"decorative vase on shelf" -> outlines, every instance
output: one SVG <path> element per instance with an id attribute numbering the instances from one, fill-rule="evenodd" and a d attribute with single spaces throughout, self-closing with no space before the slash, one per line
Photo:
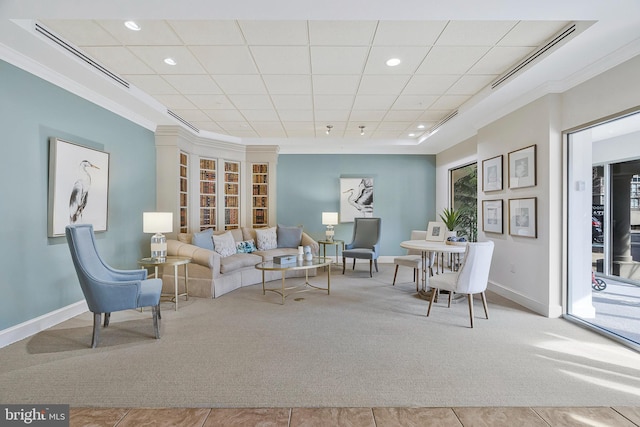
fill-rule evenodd
<path id="1" fill-rule="evenodd" d="M 306 261 L 310 261 L 313 259 L 313 255 L 311 251 L 311 247 L 309 246 L 304 246 L 304 258 Z"/>

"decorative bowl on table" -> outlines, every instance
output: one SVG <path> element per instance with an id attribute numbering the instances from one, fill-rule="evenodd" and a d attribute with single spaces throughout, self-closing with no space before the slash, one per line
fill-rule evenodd
<path id="1" fill-rule="evenodd" d="M 461 246 L 465 246 L 467 245 L 467 241 L 465 237 L 463 237 L 451 236 L 446 239 L 445 243 L 448 245 Z"/>

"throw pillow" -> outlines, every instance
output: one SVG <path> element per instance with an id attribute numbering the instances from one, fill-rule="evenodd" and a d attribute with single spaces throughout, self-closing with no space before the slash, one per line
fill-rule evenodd
<path id="1" fill-rule="evenodd" d="M 277 248 L 296 248 L 300 246 L 303 232 L 302 227 L 288 227 L 278 224 L 277 229 Z"/>
<path id="2" fill-rule="evenodd" d="M 276 227 L 266 228 L 256 229 L 257 243 L 257 247 L 259 251 L 274 249 L 278 248 L 277 241 L 277 231 Z"/>
<path id="3" fill-rule="evenodd" d="M 226 257 L 232 255 L 236 253 L 236 246 L 235 241 L 231 232 L 226 232 L 219 235 L 213 235 L 214 249 L 222 257 Z"/>
<path id="4" fill-rule="evenodd" d="M 213 241 L 212 239 L 213 233 L 213 229 L 207 229 L 201 232 L 194 233 L 192 239 L 192 244 L 201 248 L 212 250 L 214 249 Z"/>
<path id="5" fill-rule="evenodd" d="M 237 253 L 251 253 L 257 250 L 255 243 L 253 239 L 242 241 L 236 244 L 236 249 Z"/>

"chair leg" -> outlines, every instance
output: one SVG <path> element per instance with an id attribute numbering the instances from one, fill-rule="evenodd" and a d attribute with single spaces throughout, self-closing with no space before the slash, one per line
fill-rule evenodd
<path id="1" fill-rule="evenodd" d="M 419 271 L 418 269 L 414 269 L 414 278 L 416 285 L 416 292 L 419 292 L 419 280 L 420 274 L 419 276 Z"/>
<path id="2" fill-rule="evenodd" d="M 395 271 L 394 275 L 393 284 L 391 285 L 395 286 L 396 279 L 399 265 L 396 265 L 395 267 Z"/>
<path id="3" fill-rule="evenodd" d="M 104 326 L 105 328 L 109 326 L 110 321 L 110 317 L 111 313 L 105 313 L 104 322 Z"/>
<path id="4" fill-rule="evenodd" d="M 354 258 L 353 261 L 353 265 L 352 269 L 355 270 L 356 260 L 356 258 Z"/>
<path id="5" fill-rule="evenodd" d="M 472 294 L 468 294 L 469 311 L 470 317 L 470 323 L 472 329 L 473 327 L 474 314 L 473 311 L 473 296 Z"/>
<path id="6" fill-rule="evenodd" d="M 377 260 L 376 258 L 374 261 L 374 263 L 376 271 L 377 272 L 379 272 Z"/>
<path id="7" fill-rule="evenodd" d="M 451 306 L 452 296 L 453 292 L 451 291 L 449 291 L 448 300 L 448 308 L 452 307 Z"/>
<path id="8" fill-rule="evenodd" d="M 159 324 L 159 312 L 160 312 L 159 308 L 159 304 L 156 306 L 152 306 L 153 318 L 154 330 L 156 339 L 160 339 Z"/>
<path id="9" fill-rule="evenodd" d="M 485 314 L 487 320 L 489 318 L 488 315 L 488 309 L 485 294 L 484 292 L 481 292 L 481 297 Z"/>
<path id="10" fill-rule="evenodd" d="M 372 272 L 373 260 L 370 260 L 370 277 L 372 277 Z"/>
<path id="11" fill-rule="evenodd" d="M 158 319 L 159 319 L 163 318 L 161 317 L 160 302 L 159 302 L 157 306 L 158 315 Z"/>
<path id="12" fill-rule="evenodd" d="M 99 337 L 99 331 L 101 323 L 101 313 L 94 313 L 94 318 L 93 331 L 91 348 L 96 348 L 98 343 Z"/>
<path id="13" fill-rule="evenodd" d="M 439 290 L 435 288 L 431 288 L 432 293 L 431 296 L 429 304 L 427 313 L 427 317 L 429 317 L 432 305 L 434 303 L 435 297 L 438 291 Z"/>
<path id="14" fill-rule="evenodd" d="M 345 274 L 346 258 L 343 256 L 342 260 L 343 270 L 342 274 L 344 275 Z"/>

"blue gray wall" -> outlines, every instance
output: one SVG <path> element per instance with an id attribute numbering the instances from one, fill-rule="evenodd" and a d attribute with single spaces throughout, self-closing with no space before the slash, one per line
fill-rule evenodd
<path id="1" fill-rule="evenodd" d="M 316 239 L 323 239 L 326 227 L 321 224 L 321 212 L 326 211 L 340 212 L 340 178 L 367 177 L 374 177 L 374 216 L 382 218 L 381 254 L 385 256 L 398 255 L 406 252 L 398 246 L 402 240 L 408 240 L 412 229 L 426 230 L 428 220 L 436 220 L 435 207 L 435 155 L 280 155 L 278 159 L 277 176 L 277 222 L 284 225 L 303 225 L 306 232 Z M 350 242 L 352 237 L 353 223 L 340 223 L 335 228 L 335 238 Z"/>
<path id="2" fill-rule="evenodd" d="M 77 302 L 83 299 L 64 237 L 47 238 L 48 162 L 48 138 L 54 136 L 109 152 L 110 156 L 108 231 L 97 235 L 98 248 L 107 262 L 118 268 L 133 268 L 146 249 L 149 236 L 142 233 L 142 211 L 155 209 L 156 194 L 154 134 L 146 129 L 5 62 L 0 61 L 0 127 L 2 134 L 0 147 L 0 276 L 0 330 L 13 326 Z"/>

